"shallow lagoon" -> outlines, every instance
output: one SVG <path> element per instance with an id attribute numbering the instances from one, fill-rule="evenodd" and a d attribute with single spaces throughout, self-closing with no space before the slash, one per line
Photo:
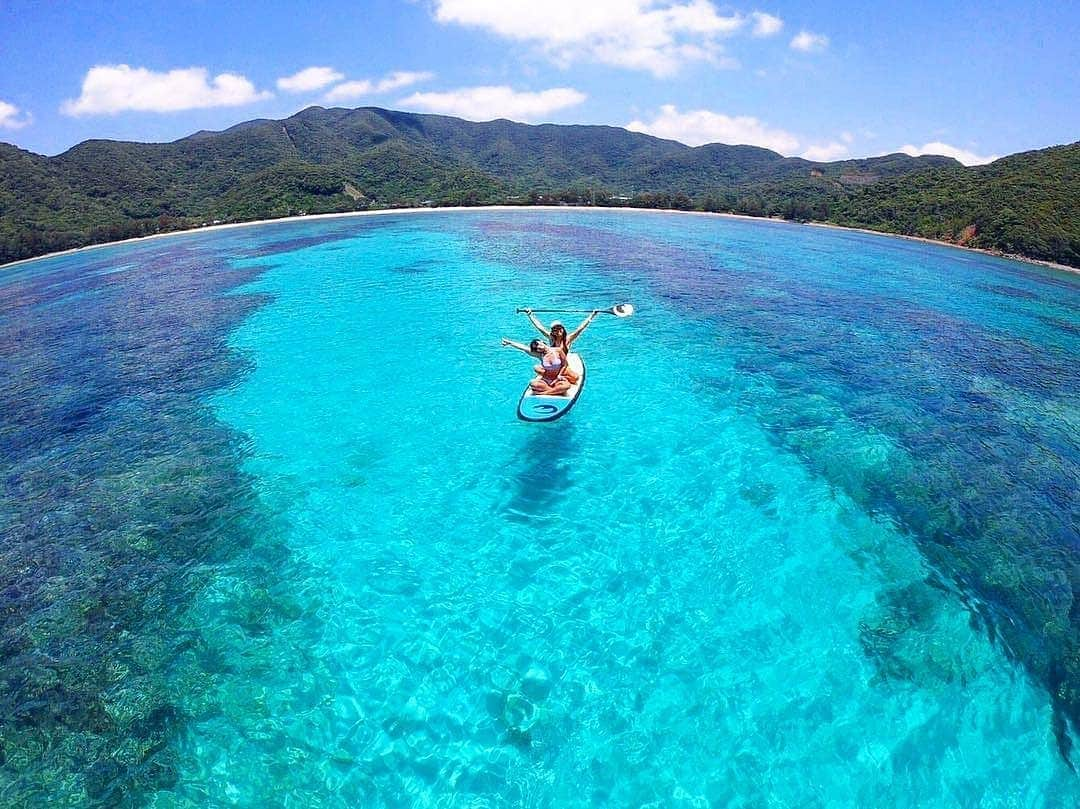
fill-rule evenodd
<path id="1" fill-rule="evenodd" d="M 113 805 L 720 805 L 1075 806 L 1080 783 L 1066 762 L 1077 707 L 1080 421 L 1080 281 L 1052 271 L 915 242 L 764 222 L 643 213 L 486 211 L 282 223 L 158 240 L 36 262 L 7 271 L 0 301 L 2 460 L 4 710 L 0 800 L 31 805 L 44 797 Z M 600 318 L 579 343 L 590 369 L 587 389 L 570 417 L 551 425 L 524 425 L 513 418 L 529 360 L 499 346 L 499 336 L 530 337 L 516 305 L 608 306 L 626 300 L 638 307 L 633 319 Z"/>

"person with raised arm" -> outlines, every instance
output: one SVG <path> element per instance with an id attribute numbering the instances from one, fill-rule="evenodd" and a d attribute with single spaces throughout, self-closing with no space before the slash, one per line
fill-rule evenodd
<path id="1" fill-rule="evenodd" d="M 552 322 L 550 328 L 544 326 L 542 322 L 534 315 L 531 308 L 522 309 L 536 329 L 550 341 L 550 345 L 561 350 L 564 358 L 564 369 L 563 374 L 571 384 L 576 384 L 578 378 L 569 368 L 565 368 L 565 357 L 571 352 L 573 344 L 601 311 L 594 308 L 573 332 L 568 333 L 564 325 L 558 320 Z"/>
<path id="2" fill-rule="evenodd" d="M 540 363 L 533 368 L 537 376 L 529 383 L 534 393 L 542 395 L 564 395 L 573 384 L 567 377 L 573 375 L 567 366 L 565 350 L 553 345 L 548 345 L 536 338 L 527 345 L 503 338 L 501 343 L 505 347 L 511 347 L 536 358 L 540 359 Z"/>

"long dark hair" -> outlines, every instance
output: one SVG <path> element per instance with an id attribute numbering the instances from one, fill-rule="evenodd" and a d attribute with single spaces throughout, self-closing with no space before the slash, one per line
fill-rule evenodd
<path id="1" fill-rule="evenodd" d="M 567 348 L 567 339 L 568 335 L 565 327 L 560 323 L 555 323 L 550 330 L 551 342 L 552 346 L 563 348 Z M 561 337 L 557 337 L 556 331 L 561 332 Z"/>

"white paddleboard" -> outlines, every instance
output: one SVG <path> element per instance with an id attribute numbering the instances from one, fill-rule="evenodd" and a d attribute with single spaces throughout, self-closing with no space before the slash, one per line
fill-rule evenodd
<path id="1" fill-rule="evenodd" d="M 519 419 L 530 422 L 543 422 L 554 421 L 567 413 L 576 402 L 585 384 L 586 373 L 585 364 L 578 353 L 570 353 L 567 357 L 568 368 L 578 376 L 578 382 L 568 390 L 566 394 L 560 396 L 537 394 L 532 391 L 531 387 L 527 386 L 518 403 L 517 414 Z"/>

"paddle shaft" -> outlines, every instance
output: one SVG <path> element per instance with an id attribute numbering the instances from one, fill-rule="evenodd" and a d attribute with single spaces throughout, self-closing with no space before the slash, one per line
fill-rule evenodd
<path id="1" fill-rule="evenodd" d="M 586 314 L 590 314 L 593 310 L 553 309 L 532 309 L 528 311 L 535 313 L 543 313 Z M 615 315 L 614 307 L 608 309 L 598 310 L 598 312 Z M 524 313 L 527 309 L 518 308 L 515 313 Z"/>

